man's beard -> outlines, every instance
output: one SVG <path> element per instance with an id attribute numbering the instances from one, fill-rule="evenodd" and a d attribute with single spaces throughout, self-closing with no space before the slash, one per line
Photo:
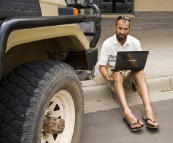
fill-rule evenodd
<path id="1" fill-rule="evenodd" d="M 120 34 L 116 34 L 117 39 L 118 41 L 122 41 L 126 40 L 128 34 L 126 35 Z"/>

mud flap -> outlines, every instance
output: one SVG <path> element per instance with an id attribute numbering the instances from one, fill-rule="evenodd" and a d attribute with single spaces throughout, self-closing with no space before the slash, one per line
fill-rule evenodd
<path id="1" fill-rule="evenodd" d="M 89 48 L 91 49 L 87 50 L 85 54 L 86 54 L 86 59 L 88 68 L 90 71 L 94 70 L 96 64 L 98 59 L 98 49 L 96 48 Z"/>

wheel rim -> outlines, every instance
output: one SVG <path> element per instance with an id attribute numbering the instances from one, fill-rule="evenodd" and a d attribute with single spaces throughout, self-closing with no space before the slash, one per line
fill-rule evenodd
<path id="1" fill-rule="evenodd" d="M 48 111 L 49 112 L 51 113 L 51 116 L 63 119 L 65 120 L 65 128 L 63 132 L 63 133 L 57 135 L 49 134 L 45 136 L 42 132 L 41 139 L 41 143 L 69 143 L 71 142 L 74 130 L 75 120 L 75 110 L 74 103 L 72 97 L 70 93 L 64 90 L 60 90 L 62 91 L 57 92 L 54 96 L 50 102 L 50 103 L 45 112 L 45 114 L 46 116 Z"/>

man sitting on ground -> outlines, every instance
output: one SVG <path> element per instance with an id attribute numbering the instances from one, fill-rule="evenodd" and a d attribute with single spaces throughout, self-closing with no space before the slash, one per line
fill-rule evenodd
<path id="1" fill-rule="evenodd" d="M 114 69 L 115 65 L 116 57 L 118 51 L 137 51 L 141 50 L 141 45 L 139 41 L 135 38 L 129 35 L 128 36 L 130 29 L 130 20 L 128 17 L 124 16 L 119 16 L 116 21 L 115 28 L 114 26 L 115 31 L 115 35 L 105 40 L 102 46 L 99 61 L 99 68 L 100 72 L 107 81 L 112 82 L 113 82 L 114 86 L 114 90 L 121 104 L 123 110 L 124 116 L 123 120 L 127 123 L 128 126 L 131 131 L 136 131 L 140 129 L 144 126 L 142 121 L 139 121 L 132 113 L 127 103 L 123 84 L 128 88 L 135 90 L 133 84 L 137 89 L 139 94 L 142 99 L 145 111 L 145 115 L 142 118 L 145 123 L 146 123 L 147 127 L 154 128 L 158 128 L 159 126 L 154 117 L 154 116 L 150 102 L 148 89 L 145 77 L 144 72 L 143 70 L 137 71 L 132 71 L 128 70 L 124 71 L 120 71 L 112 72 L 111 68 L 112 69 Z"/>

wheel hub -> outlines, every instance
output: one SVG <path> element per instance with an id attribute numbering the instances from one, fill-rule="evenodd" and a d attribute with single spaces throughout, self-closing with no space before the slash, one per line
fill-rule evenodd
<path id="1" fill-rule="evenodd" d="M 65 127 L 65 123 L 64 119 L 60 119 L 56 117 L 46 116 L 43 122 L 43 128 L 42 126 L 43 132 L 41 132 L 45 135 L 50 134 L 61 134 L 63 131 Z"/>

